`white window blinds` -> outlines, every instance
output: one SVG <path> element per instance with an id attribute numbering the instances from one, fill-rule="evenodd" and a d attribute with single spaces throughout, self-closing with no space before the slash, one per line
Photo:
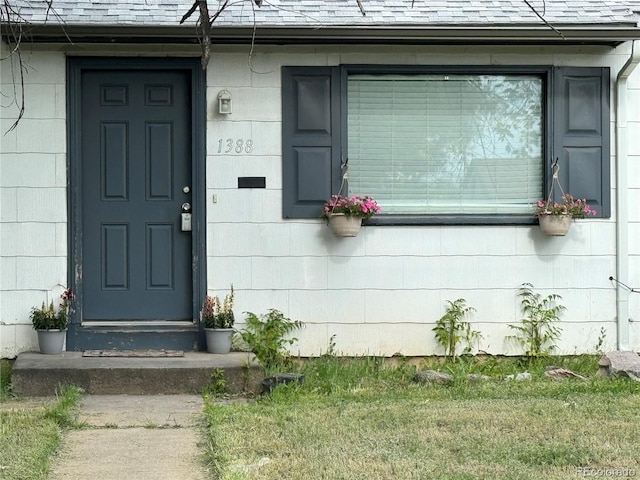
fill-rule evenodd
<path id="1" fill-rule="evenodd" d="M 531 204 L 543 197 L 542 122 L 542 79 L 529 75 L 351 75 L 348 80 L 348 146 L 350 194 L 372 195 L 387 213 L 412 214 L 515 214 L 531 212 Z"/>

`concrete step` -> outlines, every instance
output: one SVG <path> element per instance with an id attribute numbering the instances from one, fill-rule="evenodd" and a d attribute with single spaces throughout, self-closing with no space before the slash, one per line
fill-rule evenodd
<path id="1" fill-rule="evenodd" d="M 227 385 L 227 392 L 231 394 L 252 393 L 260 393 L 262 389 L 263 370 L 257 363 L 251 361 L 251 354 L 236 352 L 220 355 L 197 352 L 185 352 L 184 357 L 159 358 L 99 357 L 83 357 L 81 352 L 64 352 L 58 355 L 46 355 L 39 353 L 28 352 L 19 354 L 12 368 L 12 389 L 15 394 L 21 396 L 52 396 L 60 386 L 69 385 L 79 386 L 88 394 L 119 394 L 142 395 L 200 393 L 212 380 L 212 375 L 218 370 L 222 371 Z"/>

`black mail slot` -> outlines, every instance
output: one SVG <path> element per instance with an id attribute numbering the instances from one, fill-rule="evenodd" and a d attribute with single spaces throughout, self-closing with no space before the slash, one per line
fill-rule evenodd
<path id="1" fill-rule="evenodd" d="M 238 177 L 238 188 L 266 188 L 266 177 Z"/>

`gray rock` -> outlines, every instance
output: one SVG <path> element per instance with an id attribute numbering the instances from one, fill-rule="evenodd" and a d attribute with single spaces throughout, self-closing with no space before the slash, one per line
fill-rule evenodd
<path id="1" fill-rule="evenodd" d="M 599 374 L 605 376 L 626 376 L 636 381 L 640 381 L 640 356 L 634 352 L 628 351 L 613 351 L 607 353 L 602 356 L 599 362 Z"/>
<path id="2" fill-rule="evenodd" d="M 524 373 L 519 373 L 516 375 L 507 375 L 505 378 L 506 381 L 512 381 L 510 380 L 520 381 L 531 380 L 532 378 L 531 374 L 528 372 L 522 372 Z"/>
<path id="3" fill-rule="evenodd" d="M 414 376 L 412 381 L 423 384 L 428 384 L 449 385 L 453 383 L 453 379 L 452 375 L 445 373 L 432 370 L 425 370 L 421 371 L 418 371 Z"/>
<path id="4" fill-rule="evenodd" d="M 554 366 L 550 366 L 546 368 L 545 375 L 550 378 L 561 380 L 569 378 L 574 378 L 582 380 L 588 380 L 583 376 L 578 374 L 570 370 L 559 367 Z"/>

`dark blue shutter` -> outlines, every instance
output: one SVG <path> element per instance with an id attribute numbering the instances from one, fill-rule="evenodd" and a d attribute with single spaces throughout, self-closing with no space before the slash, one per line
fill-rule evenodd
<path id="1" fill-rule="evenodd" d="M 611 213 L 610 200 L 610 151 L 609 114 L 610 110 L 609 77 L 609 68 L 589 68 L 567 67 L 555 69 L 553 87 L 553 154 L 550 162 L 557 158 L 560 166 L 559 179 L 564 191 L 578 198 L 584 198 L 598 212 L 597 217 L 609 217 Z"/>
<path id="2" fill-rule="evenodd" d="M 327 201 L 332 193 L 337 193 L 336 185 L 339 186 L 341 153 L 340 144 L 340 90 L 339 69 L 335 67 L 282 67 L 282 92 L 283 114 L 282 126 L 283 150 L 283 218 L 319 218 L 323 204 Z"/>

